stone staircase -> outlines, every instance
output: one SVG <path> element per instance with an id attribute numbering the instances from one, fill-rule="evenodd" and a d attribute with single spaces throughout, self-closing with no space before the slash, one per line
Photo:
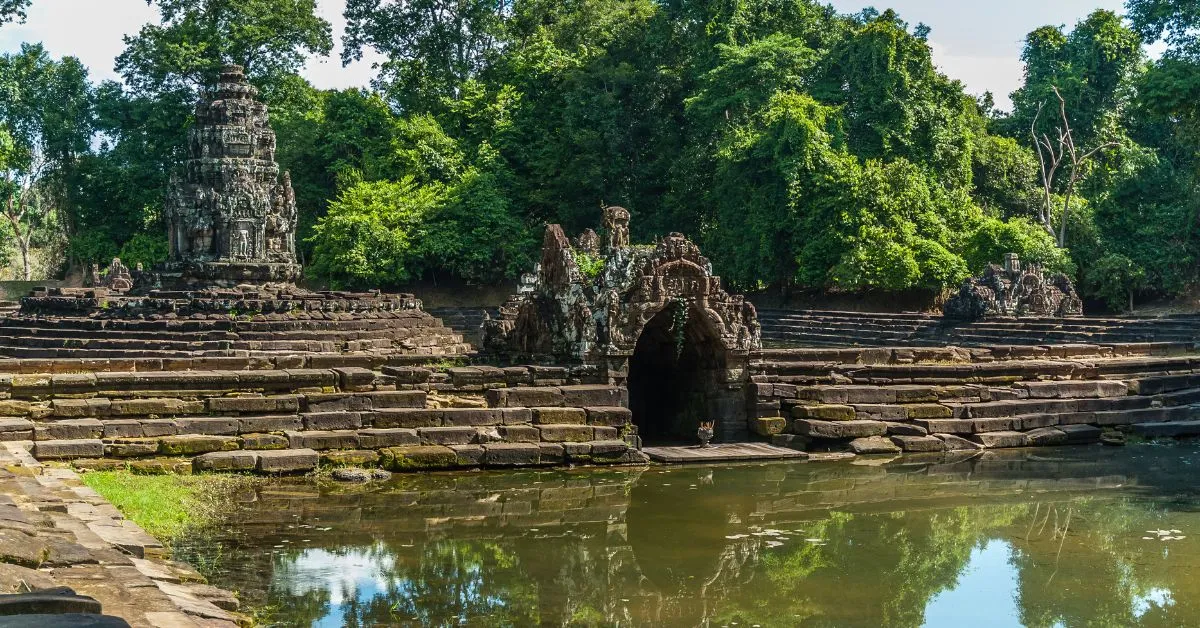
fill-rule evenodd
<path id="1" fill-rule="evenodd" d="M 624 388 L 589 383 L 589 371 L 550 367 L 462 367 L 439 369 L 411 366 L 400 356 L 330 354 L 259 359 L 224 358 L 113 360 L 0 360 L 0 441 L 22 442 L 38 460 L 71 460 L 92 468 L 129 466 L 143 472 L 206 470 L 281 473 L 312 471 L 318 464 L 382 466 L 394 470 L 642 461 Z"/>
<path id="2" fill-rule="evenodd" d="M 1106 429 L 1150 437 L 1200 436 L 1200 355 L 1186 352 L 1188 344 L 1144 343 L 1125 345 L 1000 346 L 987 349 L 938 348 L 796 349 L 767 349 L 758 354 L 751 385 L 757 401 L 752 424 L 758 433 L 772 437 L 775 443 L 816 451 L 846 449 L 856 453 L 930 452 L 1098 442 Z"/>
<path id="3" fill-rule="evenodd" d="M 486 308 L 480 307 L 438 307 L 425 310 L 430 314 L 438 318 L 448 327 L 463 336 L 464 340 L 478 348 L 481 343 L 481 329 L 484 321 L 488 315 L 494 318 L 499 317 L 499 309 L 495 307 Z"/>
<path id="4" fill-rule="evenodd" d="M 763 309 L 759 311 L 763 341 L 769 346 L 830 347 L 877 346 L 947 346 L 985 347 L 992 345 L 1036 345 L 1082 343 L 1193 342 L 1200 340 L 1200 316 L 1178 316 L 1155 318 L 1090 317 L 1059 319 L 998 319 L 967 323 L 946 322 L 941 316 L 917 313 L 872 313 L 806 310 Z"/>
<path id="5" fill-rule="evenodd" d="M 406 310 L 357 313 L 262 314 L 243 317 L 211 315 L 159 320 L 76 317 L 9 316 L 0 319 L 0 357 L 19 358 L 168 358 L 198 356 L 264 356 L 284 354 L 374 351 L 427 356 L 464 355 L 470 351 L 460 336 L 437 319 L 420 310 Z"/>

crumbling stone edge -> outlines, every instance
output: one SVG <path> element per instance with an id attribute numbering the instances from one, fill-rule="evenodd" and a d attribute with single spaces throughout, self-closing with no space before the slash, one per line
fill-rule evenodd
<path id="1" fill-rule="evenodd" d="M 64 586 L 98 601 L 105 615 L 121 617 L 134 626 L 197 626 L 233 628 L 252 624 L 251 619 L 238 613 L 239 602 L 232 593 L 207 584 L 204 577 L 187 564 L 171 560 L 164 545 L 121 514 L 111 503 L 82 483 L 75 471 L 67 468 L 46 467 L 33 458 L 21 443 L 0 443 L 0 582 L 5 588 L 4 593 L 44 591 Z"/>

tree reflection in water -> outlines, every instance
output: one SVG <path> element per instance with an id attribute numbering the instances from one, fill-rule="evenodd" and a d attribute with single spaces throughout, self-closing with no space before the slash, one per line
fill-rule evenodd
<path id="1" fill-rule="evenodd" d="M 1004 620 L 1031 626 L 1190 625 L 1199 623 L 1196 540 L 1188 535 L 1198 518 L 1185 460 L 1198 453 L 1194 446 L 1071 450 L 973 458 L 963 460 L 869 466 L 808 464 L 402 477 L 378 488 L 294 485 L 265 489 L 223 536 L 213 582 L 240 590 L 247 604 L 270 607 L 281 625 L 606 625 L 922 626 L 930 602 L 942 594 L 967 605 L 984 592 L 958 587 L 974 553 L 993 540 L 1010 549 L 1007 564 L 989 564 L 995 579 L 1016 582 L 1016 616 Z M 216 544 L 182 548 L 182 554 L 214 560 Z M 1146 530 L 1177 529 L 1187 538 L 1163 542 Z"/>

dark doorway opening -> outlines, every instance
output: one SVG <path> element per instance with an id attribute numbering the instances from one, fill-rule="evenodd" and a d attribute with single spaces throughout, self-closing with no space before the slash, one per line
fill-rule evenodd
<path id="1" fill-rule="evenodd" d="M 676 333 L 677 306 L 668 306 L 653 317 L 644 327 L 629 363 L 628 383 L 630 408 L 639 433 L 646 445 L 689 445 L 698 443 L 697 431 L 702 421 L 718 421 L 716 441 L 722 440 L 720 397 L 724 391 L 725 349 L 718 336 L 710 330 L 707 321 L 694 308 L 689 311 L 682 335 Z"/>

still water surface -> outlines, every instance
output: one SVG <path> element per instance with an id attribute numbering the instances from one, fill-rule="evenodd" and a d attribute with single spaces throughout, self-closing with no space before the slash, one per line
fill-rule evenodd
<path id="1" fill-rule="evenodd" d="M 183 558 L 203 563 L 217 586 L 236 589 L 248 605 L 271 608 L 273 619 L 283 626 L 991 626 L 1200 626 L 1200 445 L 1067 448 L 868 464 L 810 463 L 447 474 L 404 476 L 370 486 L 294 483 L 266 486 L 212 539 L 179 548 Z"/>

